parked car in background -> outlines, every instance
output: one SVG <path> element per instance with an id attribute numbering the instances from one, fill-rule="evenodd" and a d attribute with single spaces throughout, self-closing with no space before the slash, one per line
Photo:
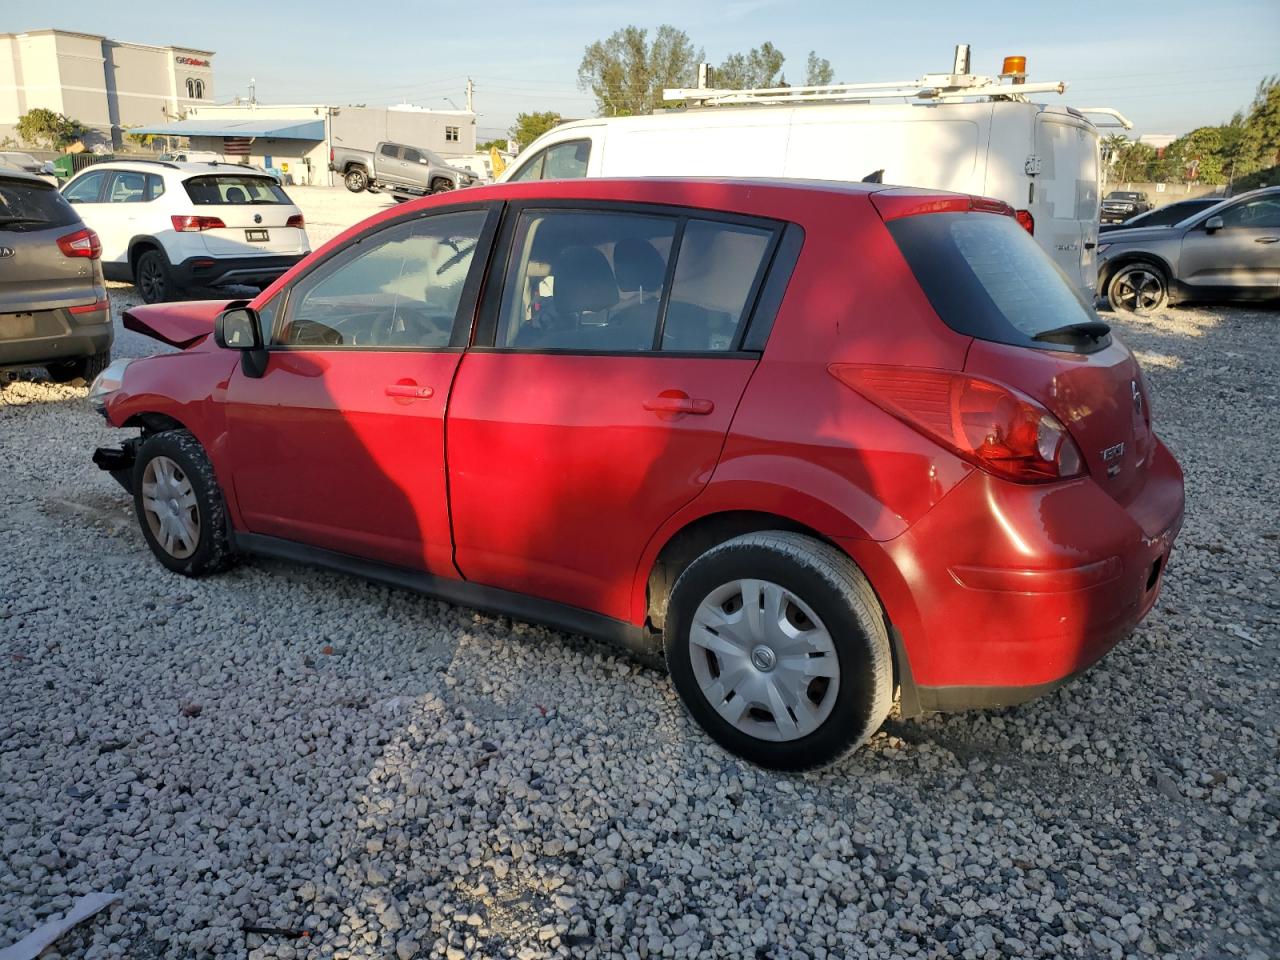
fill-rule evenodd
<path id="1" fill-rule="evenodd" d="M 340 146 L 331 147 L 329 169 L 341 174 L 347 190 L 354 192 L 383 190 L 403 196 L 419 196 L 474 186 L 479 179 L 472 171 L 450 165 L 431 151 L 424 148 L 389 142 L 380 142 L 372 152 Z"/>
<path id="2" fill-rule="evenodd" d="M 48 182 L 56 185 L 57 181 L 53 161 L 42 161 L 28 153 L 5 151 L 0 153 L 0 166 L 12 167 L 40 177 Z"/>
<path id="3" fill-rule="evenodd" d="M 967 64 L 955 70 L 960 86 L 939 86 L 953 78 L 931 75 L 919 79 L 919 89 L 930 91 L 926 102 L 909 104 L 862 98 L 902 92 L 900 82 L 883 91 L 870 91 L 871 83 L 847 90 L 842 101 L 829 89 L 780 91 L 688 90 L 672 92 L 689 104 L 686 109 L 569 122 L 557 126 L 528 145 L 499 178 L 499 182 L 587 177 L 671 176 L 758 177 L 877 182 L 992 196 L 1014 206 L 1019 222 L 1087 296 L 1095 291 L 1100 172 L 1098 128 L 1080 111 L 1068 106 L 1028 102 L 1024 96 L 1061 91 L 1058 84 L 1021 84 L 1019 91 L 993 78 L 967 74 Z"/>
<path id="4" fill-rule="evenodd" d="M 1123 222 L 1101 224 L 1099 230 L 1101 234 L 1111 233 L 1117 230 L 1140 227 L 1171 226 L 1193 215 L 1222 202 L 1222 196 L 1213 196 L 1188 199 L 1174 202 L 1151 210 Z"/>
<path id="5" fill-rule="evenodd" d="M 1152 210 L 1153 206 L 1145 192 L 1121 191 L 1112 191 L 1105 196 L 1101 205 L 1100 222 L 1104 224 L 1121 223 Z"/>
<path id="6" fill-rule="evenodd" d="M 1171 227 L 1136 227 L 1107 234 L 1100 244 L 1100 286 L 1113 308 L 1147 314 L 1166 304 L 1196 300 L 1267 300 L 1280 298 L 1280 186 L 1244 193 L 1218 203 Z"/>
<path id="7" fill-rule="evenodd" d="M 103 267 L 107 279 L 133 281 L 146 303 L 175 299 L 185 288 L 233 285 L 267 286 L 310 251 L 302 213 L 272 177 L 231 164 L 148 161 L 107 161 L 82 170 L 62 188 L 62 193 L 101 238 Z"/>
<path id="8" fill-rule="evenodd" d="M 108 365 L 113 335 L 111 316 L 101 264 L 99 239 L 51 184 L 35 175 L 0 164 L 0 368 L 45 366 L 52 380 L 92 379 Z"/>
<path id="9" fill-rule="evenodd" d="M 89 392 L 111 424 L 143 431 L 93 458 L 133 492 L 142 533 L 161 565 L 192 577 L 222 569 L 241 551 L 316 563 L 662 654 L 691 715 L 722 745 L 762 765 L 793 770 L 831 762 L 877 730 L 900 687 L 903 714 L 1018 703 L 1053 688 L 1106 654 L 1154 605 L 1183 511 L 1180 467 L 1154 433 L 1140 367 L 999 200 L 879 186 L 658 179 L 508 183 L 389 208 L 336 238 L 247 305 L 197 302 L 130 309 L 124 323 L 185 349 L 178 354 L 115 363 Z"/>

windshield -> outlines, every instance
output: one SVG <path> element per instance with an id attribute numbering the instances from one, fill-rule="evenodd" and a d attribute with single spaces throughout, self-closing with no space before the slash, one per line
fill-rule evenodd
<path id="1" fill-rule="evenodd" d="M 18 181 L 0 178 L 0 230 L 23 232 L 78 223 L 79 218 L 71 206 L 55 188 L 43 182 Z"/>
<path id="2" fill-rule="evenodd" d="M 1062 347 L 1034 340 L 1037 335 L 1066 326 L 1098 321 L 1095 312 L 1030 235 L 1011 217 L 980 213 L 939 213 L 905 217 L 886 224 L 938 316 L 956 332 L 984 340 L 1047 349 Z"/>
<path id="3" fill-rule="evenodd" d="M 197 205 L 276 204 L 290 204 L 290 199 L 272 178 L 261 176 L 222 174 L 197 176 L 184 181 L 184 186 L 192 202 Z"/>

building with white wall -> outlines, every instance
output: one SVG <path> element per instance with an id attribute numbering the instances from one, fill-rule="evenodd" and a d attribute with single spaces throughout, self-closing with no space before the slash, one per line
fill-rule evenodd
<path id="1" fill-rule="evenodd" d="M 0 33 L 0 136 L 17 139 L 16 126 L 19 117 L 33 108 L 48 108 L 88 127 L 87 144 L 119 148 L 129 129 L 177 120 L 195 106 L 213 101 L 213 51 L 176 46 L 154 46 L 110 39 L 99 35 L 49 29 L 18 33 Z"/>
<path id="2" fill-rule="evenodd" d="M 294 184 L 331 185 L 338 182 L 327 168 L 332 146 L 372 151 L 378 142 L 393 141 L 427 149 L 446 159 L 474 154 L 476 141 L 476 115 L 470 111 L 436 110 L 408 106 L 377 108 L 307 104 L 301 105 L 242 104 L 238 105 L 201 105 L 190 108 L 182 121 L 146 125 L 137 131 L 169 138 L 170 149 L 176 150 L 184 144 L 192 151 L 213 151 L 231 161 L 243 161 L 280 170 Z"/>

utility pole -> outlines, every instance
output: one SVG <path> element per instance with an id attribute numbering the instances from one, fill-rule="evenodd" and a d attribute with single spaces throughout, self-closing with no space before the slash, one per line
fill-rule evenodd
<path id="1" fill-rule="evenodd" d="M 466 108 L 467 112 L 474 113 L 474 102 L 473 98 L 474 92 L 474 84 L 472 79 L 468 76 L 466 87 Z"/>
<path id="2" fill-rule="evenodd" d="M 251 78 L 249 82 L 250 90 L 250 105 L 256 107 L 256 79 Z"/>

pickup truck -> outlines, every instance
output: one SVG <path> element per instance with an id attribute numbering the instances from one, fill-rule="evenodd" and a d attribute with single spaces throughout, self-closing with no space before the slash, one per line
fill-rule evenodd
<path id="1" fill-rule="evenodd" d="M 1124 222 L 1138 215 L 1151 211 L 1154 207 L 1145 192 L 1125 191 L 1112 191 L 1102 200 L 1100 220 L 1103 224 Z"/>
<path id="2" fill-rule="evenodd" d="M 336 146 L 331 148 L 329 170 L 341 173 L 347 190 L 357 193 L 367 189 L 373 192 L 384 190 L 395 195 L 420 196 L 474 185 L 478 180 L 471 171 L 449 165 L 429 150 L 391 142 L 379 142 L 373 152 Z"/>

